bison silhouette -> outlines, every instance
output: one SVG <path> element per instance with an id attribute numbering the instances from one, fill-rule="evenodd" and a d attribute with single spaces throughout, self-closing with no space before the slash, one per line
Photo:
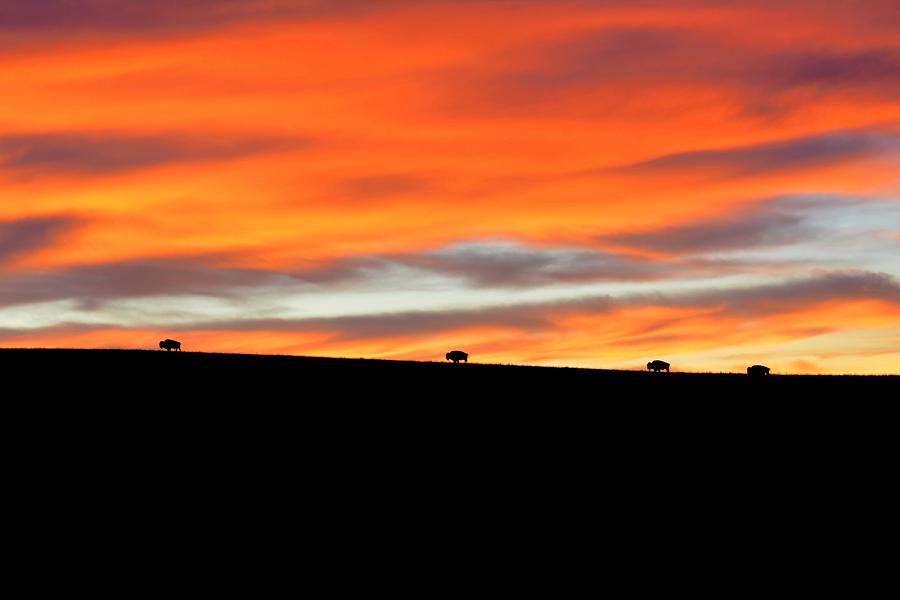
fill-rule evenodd
<path id="1" fill-rule="evenodd" d="M 658 360 L 654 360 L 647 363 L 647 369 L 655 372 L 659 372 L 663 370 L 670 373 L 670 364 L 664 361 Z"/>
<path id="2" fill-rule="evenodd" d="M 170 339 L 166 339 L 159 342 L 160 349 L 165 349 L 166 351 L 170 351 L 174 350 L 177 351 L 181 351 L 181 343 L 178 341 Z"/>
<path id="3" fill-rule="evenodd" d="M 753 365 L 747 368 L 747 374 L 751 376 L 761 376 L 770 374 L 770 368 L 762 365 Z"/>
<path id="4" fill-rule="evenodd" d="M 467 362 L 468 354 L 461 351 L 456 350 L 446 353 L 446 360 L 452 360 L 454 364 L 458 364 L 460 361 Z"/>

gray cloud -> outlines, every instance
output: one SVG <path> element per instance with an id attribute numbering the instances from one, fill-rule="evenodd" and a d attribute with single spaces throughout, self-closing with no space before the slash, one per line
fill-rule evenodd
<path id="1" fill-rule="evenodd" d="M 70 231 L 80 224 L 80 220 L 66 216 L 51 216 L 20 219 L 13 221 L 0 222 L 0 264 L 24 254 L 42 249 L 55 243 L 64 234 Z"/>
<path id="2" fill-rule="evenodd" d="M 649 249 L 682 253 L 755 249 L 760 247 L 785 245 L 809 239 L 818 230 L 805 224 L 800 216 L 782 213 L 771 214 L 711 222 L 693 226 L 668 228 L 648 235 L 637 234 L 630 236 L 620 236 L 619 240 Z"/>
<path id="3" fill-rule="evenodd" d="M 823 273 L 812 277 L 767 285 L 728 290 L 703 291 L 669 298 L 673 306 L 687 306 L 718 307 L 721 312 L 736 315 L 756 315 L 785 313 L 831 300 L 879 300 L 900 305 L 900 283 L 890 274 L 865 271 L 838 271 Z"/>
<path id="4" fill-rule="evenodd" d="M 777 270 L 798 265 L 794 263 L 765 261 L 713 260 L 698 257 L 687 260 L 670 261 L 580 247 L 535 247 L 518 243 L 497 240 L 492 242 L 463 243 L 432 251 L 354 258 L 336 261 L 317 268 L 291 274 L 307 282 L 323 285 L 343 285 L 360 286 L 369 283 L 389 281 L 396 284 L 398 289 L 405 289 L 424 278 L 433 277 L 448 278 L 459 282 L 470 288 L 498 288 L 521 289 L 560 285 L 570 285 L 606 282 L 644 282 L 678 278 Z"/>
<path id="5" fill-rule="evenodd" d="M 0 31 L 29 32 L 48 32 L 56 34 L 70 34 L 78 30 L 138 33 L 146 31 L 179 30 L 218 26 L 235 22 L 297 19 L 341 18 L 396 8 L 421 6 L 427 4 L 511 5 L 540 4 L 540 0 L 191 0 L 184 2 L 168 0 L 22 0 L 3 0 L 0 16 Z M 582 4 L 589 5 L 603 0 L 577 0 Z"/>
<path id="6" fill-rule="evenodd" d="M 54 272 L 19 273 L 0 278 L 0 306 L 4 306 L 70 299 L 78 300 L 84 308 L 97 308 L 105 302 L 116 299 L 170 295 L 204 295 L 220 297 L 234 296 L 248 289 L 283 283 L 285 277 L 273 272 L 247 269 L 230 269 L 177 260 L 149 260 L 106 264 L 80 266 Z"/>
<path id="7" fill-rule="evenodd" d="M 806 216 L 799 210 L 789 210 L 787 201 L 765 201 L 745 207 L 738 213 L 729 217 L 645 231 L 612 235 L 601 238 L 603 241 L 634 248 L 640 248 L 664 253 L 685 254 L 746 250 L 790 244 L 810 240 L 821 230 L 810 224 Z"/>
<path id="8" fill-rule="evenodd" d="M 590 30 L 562 41 L 550 40 L 516 48 L 507 55 L 498 56 L 500 64 L 517 67 L 504 71 L 509 85 L 550 87 L 641 78 L 651 82 L 669 81 L 698 82 L 722 80 L 753 86 L 762 84 L 782 88 L 811 84 L 833 83 L 845 86 L 889 80 L 897 82 L 900 63 L 900 48 L 881 46 L 843 52 L 815 47 L 787 52 L 773 51 L 723 36 L 707 28 L 683 26 L 670 27 L 640 26 Z"/>
<path id="9" fill-rule="evenodd" d="M 229 159 L 300 146 L 310 141 L 270 138 L 234 138 L 210 136 L 158 135 L 137 135 L 106 133 L 42 133 L 0 136 L 0 169 L 21 172 L 99 174 L 156 166 L 171 163 Z"/>
<path id="10" fill-rule="evenodd" d="M 18 328 L 0 327 L 0 341 L 7 342 L 17 341 L 23 339 L 37 339 L 77 335 L 94 331 L 116 328 L 112 325 L 73 323 L 64 323 L 45 327 L 29 328 Z"/>
<path id="11" fill-rule="evenodd" d="M 83 307 L 96 308 L 111 300 L 172 295 L 200 295 L 238 299 L 258 288 L 280 288 L 291 292 L 364 288 L 375 285 L 409 289 L 425 276 L 439 276 L 461 280 L 474 287 L 522 287 L 596 281 L 641 280 L 672 275 L 649 261 L 580 249 L 538 249 L 508 244 L 468 244 L 430 253 L 360 257 L 338 260 L 314 268 L 279 272 L 256 269 L 236 269 L 216 264 L 215 257 L 187 257 L 179 259 L 148 260 L 77 266 L 57 271 L 12 274 L 0 279 L 0 306 L 6 306 L 69 299 L 79 301 Z M 30 234 L 41 233 L 49 239 L 56 224 L 49 222 L 18 226 L 17 237 L 7 243 L 10 254 L 39 243 L 37 238 L 24 239 Z"/>
<path id="12" fill-rule="evenodd" d="M 857 132 L 844 131 L 823 135 L 738 147 L 709 150 L 699 150 L 672 154 L 616 168 L 598 170 L 593 173 L 625 173 L 644 174 L 701 171 L 714 171 L 734 176 L 751 176 L 763 173 L 817 167 L 841 162 L 894 154 L 900 151 L 900 137 L 892 133 Z"/>
<path id="13" fill-rule="evenodd" d="M 278 290 L 283 294 L 349 291 L 371 289 L 398 291 L 423 288 L 423 282 L 443 278 L 467 288 L 505 288 L 520 289 L 567 284 L 659 280 L 690 276 L 705 276 L 785 268 L 784 264 L 775 264 L 697 259 L 676 262 L 658 261 L 583 248 L 537 248 L 506 242 L 462 244 L 431 252 L 348 258 L 305 269 L 278 271 L 232 268 L 222 264 L 216 256 L 134 261 L 77 266 L 55 271 L 15 273 L 0 278 L 0 307 L 61 300 L 75 300 L 84 309 L 100 310 L 107 302 L 129 298 L 198 295 L 237 301 L 264 290 Z M 9 242 L 10 253 L 37 241 Z M 52 222 L 44 226 L 48 240 L 54 230 Z"/>
<path id="14" fill-rule="evenodd" d="M 581 283 L 601 281 L 636 281 L 662 278 L 667 276 L 664 265 L 637 257 L 579 248 L 538 248 L 506 242 L 463 244 L 437 251 L 414 255 L 394 255 L 391 259 L 405 265 L 442 275 L 460 278 L 477 287 L 528 287 L 566 283 Z"/>
<path id="15" fill-rule="evenodd" d="M 238 301 L 261 290 L 278 290 L 283 294 L 368 290 L 395 291 L 422 289 L 439 282 L 471 289 L 520 289 L 605 282 L 642 282 L 728 274 L 763 272 L 769 274 L 805 265 L 789 261 L 753 261 L 710 259 L 691 254 L 746 249 L 786 243 L 814 235 L 817 229 L 805 221 L 805 215 L 836 202 L 831 197 L 778 198 L 759 203 L 751 217 L 728 219 L 603 238 L 601 242 L 688 256 L 671 259 L 649 259 L 639 256 L 580 247 L 536 247 L 509 241 L 494 241 L 462 243 L 431 251 L 345 258 L 302 269 L 276 271 L 230 267 L 217 256 L 186 257 L 75 266 L 55 271 L 12 273 L 0 280 L 0 307 L 59 300 L 74 300 L 87 309 L 98 309 L 108 302 L 128 298 L 198 295 Z M 48 220 L 8 224 L 9 235 L 0 235 L 0 258 L 46 245 L 72 224 L 69 220 Z"/>
<path id="16" fill-rule="evenodd" d="M 132 32 L 187 29 L 220 25 L 237 21 L 294 18 L 313 18 L 356 13 L 377 9 L 376 4 L 389 5 L 397 4 L 394 0 L 382 0 L 378 3 L 361 0 L 266 0 L 191 0 L 187 2 L 175 2 L 155 0 L 130 0 L 123 2 L 116 0 L 5 0 L 0 14 L 0 31 L 31 32 L 46 32 L 69 34 L 79 30 Z"/>
<path id="17" fill-rule="evenodd" d="M 476 309 L 418 311 L 323 318 L 295 319 L 241 319 L 178 325 L 182 331 L 270 331 L 328 333 L 335 339 L 350 340 L 396 336 L 403 337 L 431 334 L 478 326 L 502 326 L 527 332 L 552 332 L 559 328 L 558 319 L 564 316 L 605 314 L 617 309 L 649 307 L 704 308 L 713 310 L 720 316 L 755 318 L 788 313 L 831 301 L 878 300 L 900 305 L 900 283 L 890 275 L 863 271 L 824 272 L 813 276 L 765 285 L 724 289 L 703 289 L 673 294 L 632 294 L 615 297 L 607 295 L 541 303 L 523 303 Z M 39 335 L 42 330 L 0 329 L 0 339 Z M 91 329 L 115 326 L 115 324 L 76 326 Z M 163 328 L 166 324 L 148 325 Z"/>
<path id="18" fill-rule="evenodd" d="M 728 216 L 707 220 L 698 220 L 688 224 L 603 236 L 597 239 L 602 243 L 669 254 L 688 255 L 707 253 L 747 251 L 797 244 L 807 244 L 848 236 L 854 233 L 863 234 L 876 223 L 882 227 L 887 226 L 896 221 L 897 213 L 892 203 L 877 199 L 823 194 L 802 194 L 768 198 L 744 205 Z"/>
<path id="19" fill-rule="evenodd" d="M 504 326 L 527 331 L 551 331 L 557 328 L 555 320 L 562 316 L 586 314 L 596 315 L 606 313 L 618 308 L 641 307 L 678 307 L 715 309 L 719 315 L 755 317 L 786 313 L 829 301 L 871 299 L 900 304 L 900 283 L 890 275 L 863 271 L 830 272 L 768 285 L 729 289 L 699 290 L 677 294 L 635 294 L 617 297 L 607 295 L 544 303 L 518 304 L 470 310 L 420 311 L 331 318 L 221 321 L 184 326 L 185 330 L 246 331 L 254 330 L 331 333 L 338 339 L 363 339 L 387 336 L 414 336 L 479 326 Z"/>
<path id="20" fill-rule="evenodd" d="M 848 53 L 832 50 L 826 46 L 812 45 L 787 52 L 773 48 L 768 42 L 757 43 L 700 25 L 610 27 L 570 34 L 563 39 L 542 39 L 496 52 L 475 69 L 441 73 L 435 84 L 446 86 L 450 110 L 497 114 L 553 114 L 564 109 L 567 116 L 605 115 L 634 106 L 632 100 L 661 84 L 713 86 L 734 89 L 737 105 L 746 111 L 787 112 L 802 109 L 808 99 L 798 100 L 785 93 L 802 86 L 814 86 L 819 92 L 862 93 L 895 98 L 900 91 L 900 49 L 888 46 L 865 47 Z M 844 11 L 794 3 L 790 7 L 797 17 L 814 10 L 819 18 L 829 11 L 845 25 L 857 20 Z M 621 97 L 612 102 L 602 95 L 595 104 L 571 103 L 572 97 L 585 98 L 594 91 L 619 90 Z M 756 7 L 765 11 L 767 2 L 756 2 Z M 786 8 L 771 2 L 769 7 L 780 11 Z M 896 22 L 896 7 L 890 12 L 885 4 L 881 13 L 893 12 Z M 658 3 L 661 10 L 673 10 L 664 3 Z M 695 2 L 719 7 L 723 3 Z M 581 7 L 602 2 L 581 2 Z"/>
<path id="21" fill-rule="evenodd" d="M 400 313 L 306 319 L 276 319 L 209 322 L 185 326 L 185 329 L 217 331 L 278 331 L 331 333 L 335 340 L 370 339 L 388 336 L 399 336 L 422 335 L 457 329 L 480 326 L 503 326 L 519 329 L 535 330 L 552 328 L 552 324 L 540 310 L 515 306 L 474 310 L 412 311 Z"/>
<path id="22" fill-rule="evenodd" d="M 808 86 L 851 88 L 871 84 L 875 85 L 894 84 L 894 91 L 900 90 L 900 49 L 892 48 L 871 48 L 859 51 L 842 53 L 822 50 L 788 54 L 777 57 L 763 69 L 759 76 L 769 84 L 778 88 L 790 88 Z"/>

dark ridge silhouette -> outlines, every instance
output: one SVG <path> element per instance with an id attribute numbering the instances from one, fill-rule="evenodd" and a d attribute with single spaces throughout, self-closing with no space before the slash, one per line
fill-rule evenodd
<path id="1" fill-rule="evenodd" d="M 157 350 L 98 350 L 0 349 L 0 362 L 8 376 L 33 382 L 35 392 L 46 393 L 52 398 L 72 398 L 81 394 L 121 401 L 148 382 L 175 392 L 164 396 L 184 402 L 215 401 L 286 401 L 303 404 L 338 398 L 366 399 L 371 403 L 379 403 L 378 398 L 408 399 L 426 403 L 446 399 L 464 403 L 480 399 L 490 404 L 541 398 L 594 403 L 618 403 L 641 399 L 710 398 L 722 403 L 746 394 L 757 401 L 778 398 L 822 398 L 827 394 L 858 398 L 870 392 L 885 398 L 900 390 L 900 376 L 771 375 L 766 377 L 749 377 L 743 373 L 672 373 L 663 378 L 645 370 L 635 371 L 543 367 L 473 363 L 462 369 L 446 362 L 426 362 L 184 352 L 176 362 Z"/>
<path id="2" fill-rule="evenodd" d="M 181 343 L 178 341 L 170 339 L 166 339 L 159 342 L 159 348 L 168 351 L 174 350 L 181 352 Z"/>
<path id="3" fill-rule="evenodd" d="M 461 368 L 443 361 L 429 363 L 185 352 L 174 357 L 157 350 L 0 350 L 7 389 L 4 405 L 12 482 L 35 519 L 38 546 L 64 531 L 63 552 L 80 551 L 86 532 L 112 540 L 147 533 L 151 544 L 142 555 L 126 550 L 123 561 L 173 551 L 195 564 L 199 548 L 213 559 L 233 557 L 235 543 L 259 549 L 266 566 L 283 554 L 285 534 L 309 539 L 339 553 L 359 538 L 366 555 L 382 551 L 384 537 L 399 532 L 414 541 L 438 513 L 463 534 L 447 551 L 457 554 L 485 531 L 502 533 L 508 545 L 545 540 L 550 544 L 579 542 L 557 534 L 560 524 L 577 534 L 597 519 L 599 502 L 608 507 L 594 531 L 628 542 L 629 560 L 669 522 L 678 525 L 673 543 L 679 551 L 691 534 L 710 532 L 700 541 L 717 540 L 738 514 L 769 537 L 796 530 L 798 513 L 813 541 L 832 540 L 834 532 L 821 526 L 833 517 L 841 489 L 857 498 L 861 485 L 883 480 L 892 453 L 900 377 L 774 376 L 750 379 L 744 374 L 672 374 L 664 377 L 648 372 L 471 364 Z M 535 539 L 535 514 L 544 515 Z M 659 489 L 670 490 L 672 498 L 660 500 Z M 796 491 L 796 497 L 786 505 L 781 498 Z M 820 506 L 823 490 L 831 500 Z"/>
<path id="4" fill-rule="evenodd" d="M 667 373 L 670 372 L 670 364 L 664 361 L 660 360 L 654 360 L 647 363 L 647 369 L 651 371 L 658 372 L 665 370 Z"/>
<path id="5" fill-rule="evenodd" d="M 533 500 L 514 522 L 519 529 L 544 502 L 538 494 L 581 498 L 597 502 L 596 483 L 584 475 L 601 468 L 606 491 L 626 506 L 642 506 L 633 523 L 659 509 L 658 485 L 680 491 L 696 507 L 697 492 L 719 502 L 722 480 L 709 473 L 734 474 L 729 494 L 747 494 L 747 476 L 766 482 L 752 499 L 751 514 L 784 489 L 777 474 L 783 471 L 788 482 L 820 463 L 830 476 L 851 447 L 872 456 L 890 456 L 900 388 L 899 376 L 810 376 L 682 373 L 660 375 L 643 370 L 628 371 L 450 363 L 182 352 L 175 357 L 161 351 L 0 349 L 8 391 L 3 413 L 10 428 L 23 432 L 14 442 L 15 466 L 53 488 L 40 495 L 49 511 L 58 509 L 60 484 L 104 491 L 112 501 L 97 504 L 97 494 L 73 494 L 103 511 L 119 505 L 133 520 L 136 499 L 149 497 L 146 514 L 175 514 L 195 520 L 177 495 L 200 487 L 216 493 L 199 510 L 229 507 L 213 523 L 220 535 L 233 535 L 222 527 L 247 505 L 261 508 L 247 518 L 260 519 L 275 502 L 319 501 L 319 507 L 337 507 L 342 518 L 360 510 L 360 485 L 397 508 L 396 490 L 425 503 L 430 518 L 438 505 L 425 497 L 451 493 L 447 515 L 470 503 L 474 494 L 508 485 L 510 472 L 516 477 L 515 496 L 498 508 L 507 512 L 524 492 Z M 366 521 L 391 512 L 365 512 Z M 287 511 L 270 528 L 279 532 Z M 471 512 L 483 515 L 485 506 L 478 502 Z M 734 504 L 728 500 L 728 517 L 733 517 Z M 263 505 L 239 501 L 250 496 Z"/>
<path id="6" fill-rule="evenodd" d="M 446 360 L 451 361 L 455 364 L 457 364 L 461 361 L 468 363 L 468 354 L 464 352 L 458 350 L 454 350 L 446 353 Z"/>
<path id="7" fill-rule="evenodd" d="M 770 368 L 762 365 L 753 365 L 747 368 L 747 374 L 751 376 L 761 376 L 770 374 Z"/>

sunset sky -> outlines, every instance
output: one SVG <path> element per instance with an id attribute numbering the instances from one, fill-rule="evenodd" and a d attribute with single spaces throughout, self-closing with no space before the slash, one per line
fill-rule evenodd
<path id="1" fill-rule="evenodd" d="M 193 0 L 0 0 L 0 347 L 155 348 L 161 338 L 179 339 L 188 351 L 274 353 L 441 361 L 448 349 L 466 350 L 474 361 L 635 369 L 660 358 L 682 371 L 734 371 L 758 362 L 782 373 L 900 373 L 900 3 L 896 0 Z"/>

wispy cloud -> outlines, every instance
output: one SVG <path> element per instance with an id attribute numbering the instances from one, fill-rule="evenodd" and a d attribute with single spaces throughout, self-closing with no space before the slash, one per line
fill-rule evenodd
<path id="1" fill-rule="evenodd" d="M 291 18 L 310 18 L 346 14 L 354 14 L 379 8 L 364 0 L 343 0 L 337 3 L 330 0 L 193 0 L 183 3 L 162 2 L 154 0 L 130 0 L 124 3 L 113 0 L 11 0 L 4 3 L 0 18 L 0 31 L 71 33 L 78 30 L 99 31 L 127 31 L 132 32 L 170 30 L 215 26 L 233 22 Z M 383 4 L 396 4 L 395 0 L 389 0 Z"/>
<path id="2" fill-rule="evenodd" d="M 13 221 L 0 222 L 0 265 L 25 254 L 43 249 L 56 243 L 62 235 L 72 230 L 82 223 L 79 219 L 68 216 L 52 216 L 27 218 Z"/>
<path id="3" fill-rule="evenodd" d="M 764 285 L 726 290 L 702 291 L 670 297 L 668 301 L 675 306 L 714 307 L 723 313 L 746 316 L 753 315 L 786 313 L 829 301 L 877 300 L 900 305 L 900 283 L 891 274 L 854 270 L 829 272 L 813 276 Z"/>
<path id="4" fill-rule="evenodd" d="M 281 331 L 330 333 L 339 339 L 357 339 L 402 337 L 485 326 L 514 328 L 525 331 L 554 331 L 562 317 L 577 315 L 597 316 L 617 309 L 646 307 L 667 308 L 699 308 L 712 310 L 716 315 L 750 318 L 765 315 L 776 315 L 813 307 L 831 301 L 878 300 L 900 306 L 900 283 L 890 275 L 860 271 L 826 273 L 772 284 L 724 289 L 704 289 L 674 294 L 633 294 L 616 297 L 611 295 L 593 296 L 564 301 L 510 304 L 505 306 L 465 310 L 413 311 L 327 318 L 240 320 L 198 323 L 184 329 L 231 331 Z"/>
<path id="5" fill-rule="evenodd" d="M 740 177 L 749 177 L 766 173 L 801 170 L 843 162 L 896 154 L 900 149 L 900 137 L 892 133 L 860 132 L 837 132 L 829 134 L 737 147 L 682 152 L 666 155 L 604 171 L 639 174 L 699 172 Z"/>
<path id="6" fill-rule="evenodd" d="M 226 297 L 252 289 L 282 283 L 284 278 L 278 274 L 260 270 L 224 268 L 183 260 L 160 260 L 134 261 L 106 264 L 79 266 L 56 271 L 16 273 L 0 279 L 0 306 L 74 299 L 86 308 L 98 308 L 104 303 L 115 299 L 163 296 L 168 295 L 203 295 Z"/>
<path id="7" fill-rule="evenodd" d="M 761 248 L 782 246 L 806 242 L 823 233 L 822 229 L 811 222 L 810 213 L 815 213 L 815 207 L 829 206 L 823 201 L 810 198 L 777 198 L 744 205 L 732 215 L 708 220 L 700 219 L 688 224 L 664 227 L 650 230 L 615 234 L 601 238 L 602 241 L 624 246 L 669 254 L 698 254 L 753 250 Z"/>
<path id="8" fill-rule="evenodd" d="M 456 244 L 438 250 L 334 259 L 315 266 L 278 270 L 232 267 L 215 255 L 127 261 L 71 266 L 55 270 L 11 273 L 0 280 L 0 307 L 64 300 L 76 301 L 82 308 L 98 310 L 111 302 L 124 299 L 150 299 L 162 296 L 178 297 L 199 296 L 236 301 L 274 292 L 286 297 L 301 294 L 389 291 L 399 294 L 430 289 L 435 285 L 457 290 L 522 290 L 603 283 L 648 282 L 731 273 L 751 273 L 758 269 L 773 271 L 779 264 L 698 259 L 670 262 L 579 247 L 535 247 L 513 242 L 494 241 Z M 64 221 L 18 225 L 18 240 L 9 235 L 7 256 L 42 246 L 70 224 Z"/>
<path id="9" fill-rule="evenodd" d="M 864 50 L 840 52 L 826 50 L 786 53 L 773 59 L 758 76 L 763 82 L 779 89 L 789 89 L 798 87 L 813 86 L 821 88 L 840 88 L 844 90 L 851 89 L 861 86 L 877 86 L 878 90 L 893 94 L 900 93 L 900 48 L 869 48 Z"/>
<path id="10" fill-rule="evenodd" d="M 763 106 L 775 114 L 802 110 L 804 103 L 788 99 L 789 94 L 799 89 L 812 88 L 819 94 L 859 95 L 860 93 L 893 99 L 900 91 L 896 74 L 900 65 L 900 50 L 889 44 L 848 48 L 767 43 L 765 31 L 758 31 L 756 36 L 728 35 L 721 24 L 713 26 L 703 19 L 670 21 L 617 25 L 613 19 L 609 24 L 587 26 L 554 36 L 541 37 L 503 49 L 476 68 L 443 74 L 456 101 L 452 108 L 476 113 L 525 115 L 559 111 L 583 118 L 600 116 L 591 111 L 619 113 L 624 107 L 641 106 L 665 113 L 665 103 L 657 108 L 652 98 L 653 90 L 706 93 L 715 88 L 738 107 L 751 112 Z M 760 13 L 788 8 L 771 3 L 753 3 Z M 748 11 L 747 3 L 735 3 L 724 10 Z M 853 16 L 836 9 L 846 24 L 854 21 Z M 696 2 L 694 8 L 710 7 L 714 3 Z M 585 98 L 593 100 L 588 106 L 578 100 Z M 681 2 L 679 8 L 688 11 L 692 8 Z M 680 102 L 678 97 L 666 96 L 671 102 Z M 801 6 L 790 7 L 802 14 Z"/>
<path id="11" fill-rule="evenodd" d="M 399 290 L 419 289 L 422 279 L 437 278 L 460 281 L 475 288 L 516 288 L 602 281 L 639 281 L 673 276 L 671 270 L 647 260 L 584 249 L 540 249 L 518 244 L 494 243 L 464 244 L 427 252 L 339 259 L 308 268 L 277 270 L 235 268 L 221 265 L 215 258 L 192 257 L 140 260 L 77 266 L 51 271 L 16 273 L 0 279 L 0 306 L 69 299 L 86 306 L 98 307 L 109 301 L 125 298 L 148 298 L 167 295 L 202 295 L 233 299 L 276 287 L 286 294 L 319 291 L 335 291 L 392 285 Z M 68 223 L 39 222 L 11 225 L 9 241 L 0 248 L 10 254 L 39 246 L 42 241 L 36 234 L 42 234 L 44 242 Z"/>
<path id="12" fill-rule="evenodd" d="M 0 171 L 49 174 L 60 173 L 95 175 L 183 162 L 196 162 L 230 159 L 308 145 L 310 140 L 284 139 L 259 137 L 247 138 L 211 135 L 205 136 L 182 134 L 160 135 L 141 135 L 121 133 L 39 133 L 0 136 Z"/>
<path id="13" fill-rule="evenodd" d="M 445 249 L 425 253 L 393 256 L 392 260 L 436 274 L 460 278 L 476 287 L 523 287 L 570 283 L 605 281 L 629 281 L 655 279 L 665 277 L 665 266 L 642 258 L 581 248 L 540 248 L 507 242 L 458 244 Z"/>
<path id="14" fill-rule="evenodd" d="M 597 239 L 600 243 L 637 250 L 654 252 L 664 256 L 690 256 L 707 258 L 725 253 L 734 255 L 749 254 L 760 260 L 759 250 L 779 251 L 782 257 L 789 251 L 793 256 L 817 257 L 825 263 L 838 264 L 853 257 L 860 261 L 857 266 L 865 266 L 877 258 L 886 259 L 885 232 L 891 227 L 900 227 L 900 208 L 892 201 L 861 197 L 833 195 L 800 194 L 774 197 L 741 204 L 727 215 L 708 219 L 699 218 L 684 224 L 606 235 Z"/>

